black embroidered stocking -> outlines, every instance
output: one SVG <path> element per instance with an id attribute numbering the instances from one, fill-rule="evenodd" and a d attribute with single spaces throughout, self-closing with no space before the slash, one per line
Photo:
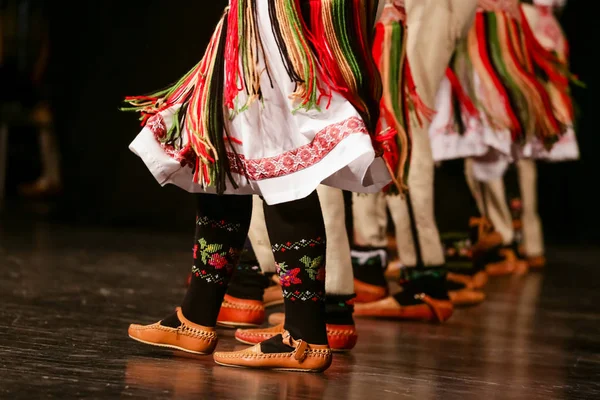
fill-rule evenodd
<path id="1" fill-rule="evenodd" d="M 193 250 L 194 264 L 192 268 L 192 279 L 182 304 L 182 311 L 184 316 L 191 321 L 202 326 L 214 327 L 233 269 L 237 262 L 248 233 L 251 218 L 252 202 L 252 196 L 235 196 L 231 195 L 221 196 L 209 194 L 196 194 L 197 212 L 195 238 Z M 160 322 L 166 326 L 176 327 L 180 324 L 175 314 Z"/>
<path id="2" fill-rule="evenodd" d="M 318 345 L 327 344 L 325 317 L 325 261 L 326 243 L 324 222 L 317 193 L 315 192 L 306 198 L 292 202 L 271 206 L 265 205 L 265 217 L 284 295 L 285 313 L 285 329 L 289 331 L 295 340 L 301 339 L 309 343 Z M 263 351 L 276 352 L 280 346 L 273 344 L 281 341 L 281 336 L 277 336 L 262 346 Z"/>

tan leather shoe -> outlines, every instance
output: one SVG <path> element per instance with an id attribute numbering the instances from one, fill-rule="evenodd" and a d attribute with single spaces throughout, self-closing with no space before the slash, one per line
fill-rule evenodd
<path id="1" fill-rule="evenodd" d="M 358 337 L 355 325 L 343 325 L 327 324 L 327 337 L 330 348 L 335 352 L 344 352 L 352 350 L 356 345 Z"/>
<path id="2" fill-rule="evenodd" d="M 447 276 L 447 280 L 453 282 L 458 283 L 463 285 L 469 289 L 483 289 L 488 281 L 488 274 L 484 271 L 480 271 L 472 275 L 460 274 L 456 273 L 448 272 Z"/>
<path id="3" fill-rule="evenodd" d="M 240 299 L 229 295 L 225 295 L 218 317 L 217 322 L 218 326 L 231 327 L 242 327 L 259 326 L 265 321 L 265 308 L 263 302 L 259 300 L 254 300 Z"/>
<path id="4" fill-rule="evenodd" d="M 269 369 L 280 370 L 304 372 L 323 372 L 331 365 L 332 359 L 332 352 L 328 345 L 312 345 L 302 340 L 295 341 L 286 330 L 283 335 L 283 343 L 295 349 L 288 353 L 262 353 L 260 344 L 241 351 L 229 352 L 218 352 L 214 353 L 214 359 L 217 364 L 225 366 Z"/>
<path id="5" fill-rule="evenodd" d="M 274 313 L 269 316 L 268 321 L 270 325 L 276 325 L 283 324 L 285 319 L 285 314 L 283 313 Z"/>
<path id="6" fill-rule="evenodd" d="M 341 325 L 327 324 L 327 336 L 329 345 L 332 351 L 337 352 L 341 352 L 348 351 L 355 347 L 358 337 L 355 325 Z M 284 334 L 284 322 L 268 328 L 250 329 L 238 329 L 235 334 L 235 338 L 242 343 L 254 345 L 260 343 L 278 334 Z"/>
<path id="7" fill-rule="evenodd" d="M 527 261 L 529 268 L 536 269 L 540 269 L 546 266 L 546 258 L 543 256 L 536 256 L 534 257 L 529 257 L 528 256 Z"/>
<path id="8" fill-rule="evenodd" d="M 503 245 L 503 239 L 499 232 L 494 231 L 491 223 L 484 217 L 478 218 L 472 217 L 469 222 L 469 226 L 472 228 L 477 229 L 477 242 L 473 245 L 472 250 L 473 257 L 477 258 L 495 248 Z"/>
<path id="9" fill-rule="evenodd" d="M 528 265 L 526 261 L 518 259 L 516 255 L 513 250 L 509 249 L 501 249 L 500 253 L 504 260 L 498 262 L 490 263 L 486 265 L 486 271 L 489 276 L 500 276 L 513 274 L 518 275 L 525 275 L 528 271 Z"/>
<path id="10" fill-rule="evenodd" d="M 483 292 L 476 290 L 466 289 L 459 290 L 449 291 L 448 294 L 453 305 L 456 306 L 472 306 L 477 305 L 481 303 L 485 300 L 486 296 Z"/>
<path id="11" fill-rule="evenodd" d="M 354 278 L 354 286 L 356 297 L 351 301 L 354 303 L 368 303 L 376 301 L 382 299 L 386 297 L 388 293 L 388 288 L 369 284 L 358 280 Z"/>
<path id="12" fill-rule="evenodd" d="M 235 334 L 235 338 L 240 342 L 246 344 L 252 345 L 260 343 L 277 335 L 284 333 L 284 323 L 282 322 L 278 324 L 267 328 L 249 329 L 238 329 Z"/>
<path id="13" fill-rule="evenodd" d="M 354 316 L 359 317 L 372 317 L 389 318 L 405 320 L 423 320 L 443 322 L 449 319 L 453 313 L 453 306 L 451 300 L 442 300 L 434 299 L 427 295 L 422 294 L 418 297 L 424 304 L 404 306 L 400 305 L 391 295 L 383 299 L 375 302 L 359 304 L 355 304 L 354 309 Z"/>
<path id="14" fill-rule="evenodd" d="M 178 328 L 173 328 L 160 325 L 160 322 L 144 326 L 135 324 L 131 324 L 128 331 L 129 337 L 139 342 L 150 345 L 175 349 L 195 354 L 211 354 L 215 349 L 217 342 L 217 335 L 214 328 L 198 325 L 186 319 L 183 315 L 179 306 L 176 310 L 177 316 L 181 324 Z"/>
<path id="15" fill-rule="evenodd" d="M 283 304 L 284 300 L 281 286 L 277 285 L 273 285 L 266 288 L 263 295 L 263 299 L 264 307 L 268 308 L 276 305 Z"/>

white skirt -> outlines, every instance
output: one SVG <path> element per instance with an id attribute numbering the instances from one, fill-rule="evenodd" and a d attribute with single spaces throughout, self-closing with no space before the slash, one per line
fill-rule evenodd
<path id="1" fill-rule="evenodd" d="M 437 93 L 436 102 L 436 113 L 429 130 L 431 144 L 434 161 L 438 162 L 456 159 L 471 158 L 475 159 L 474 168 L 474 173 L 478 180 L 490 180 L 502 175 L 507 166 L 512 160 L 512 142 L 510 132 L 506 130 L 497 130 L 491 127 L 484 113 L 480 112 L 476 118 L 462 112 L 465 133 L 457 132 L 452 101 L 452 88 L 449 80 L 444 78 Z M 475 73 L 474 82 L 477 89 L 479 78 Z"/>
<path id="2" fill-rule="evenodd" d="M 289 97 L 295 90 L 295 85 L 289 78 L 272 31 L 266 0 L 258 0 L 257 20 L 267 60 L 260 58 L 259 63 L 262 67 L 268 64 L 271 80 L 264 67 L 260 78 L 264 101 L 254 101 L 249 108 L 226 120 L 227 129 L 232 140 L 226 143 L 230 151 L 230 160 L 234 160 L 234 149 L 244 167 L 240 168 L 235 162 L 229 162 L 235 180 L 239 187 L 235 190 L 229 182 L 224 194 L 254 194 L 262 196 L 269 205 L 296 200 L 307 196 L 322 184 L 353 192 L 376 193 L 390 183 L 391 179 L 383 159 L 376 156 L 368 131 L 358 112 L 341 94 L 334 92 L 329 105 L 326 97 L 319 102 L 320 110 L 297 109 L 299 104 Z M 175 108 L 171 108 L 153 116 L 131 144 L 130 149 L 142 159 L 160 185 L 174 184 L 189 192 L 215 193 L 213 186 L 206 188 L 193 182 L 193 168 L 178 157 L 176 150 L 165 147 L 156 138 L 173 125 Z M 246 104 L 247 94 L 241 90 L 235 101 L 240 104 Z M 187 135 L 184 128 L 183 137 L 185 147 Z"/>

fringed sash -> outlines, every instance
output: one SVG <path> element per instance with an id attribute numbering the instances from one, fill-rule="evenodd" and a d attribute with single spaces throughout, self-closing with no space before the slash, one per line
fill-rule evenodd
<path id="1" fill-rule="evenodd" d="M 131 105 L 122 110 L 141 112 L 142 127 L 154 115 L 168 108 L 175 110 L 174 122 L 164 137 L 160 138 L 162 143 L 177 148 L 181 153 L 192 151 L 196 156 L 193 181 L 205 187 L 215 187 L 218 194 L 225 191 L 227 178 L 236 189 L 226 151 L 234 148 L 225 144 L 234 141 L 226 131 L 225 115 L 243 112 L 254 102 L 262 100 L 261 76 L 265 73 L 270 81 L 269 60 L 274 54 L 265 54 L 257 19 L 257 2 L 267 1 L 272 29 L 284 65 L 290 79 L 296 86 L 290 100 L 297 105 L 296 110 L 320 109 L 322 97 L 331 99 L 332 91 L 340 92 L 360 113 L 370 131 L 374 133 L 379 114 L 378 104 L 381 94 L 381 86 L 376 67 L 370 53 L 373 37 L 372 29 L 376 12 L 377 0 L 231 0 L 212 37 L 203 59 L 181 79 L 169 88 L 144 96 L 131 96 L 124 100 Z M 247 94 L 246 104 L 235 104 L 241 91 Z M 301 7 L 309 7 L 310 18 L 305 19 Z M 187 141 L 183 141 L 182 134 L 187 135 Z"/>

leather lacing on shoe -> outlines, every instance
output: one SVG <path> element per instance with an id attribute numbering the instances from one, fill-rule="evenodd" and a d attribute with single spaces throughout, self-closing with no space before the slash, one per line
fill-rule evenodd
<path id="1" fill-rule="evenodd" d="M 213 340 L 217 338 L 216 332 L 211 332 L 202 330 L 189 326 L 185 322 L 181 322 L 180 326 L 176 328 L 178 335 L 183 334 L 188 336 L 210 340 Z"/>
<path id="2" fill-rule="evenodd" d="M 236 309 L 244 310 L 257 311 L 261 311 L 265 308 L 264 307 L 263 305 L 253 305 L 241 304 L 233 303 L 226 301 L 224 301 L 221 307 Z"/>

